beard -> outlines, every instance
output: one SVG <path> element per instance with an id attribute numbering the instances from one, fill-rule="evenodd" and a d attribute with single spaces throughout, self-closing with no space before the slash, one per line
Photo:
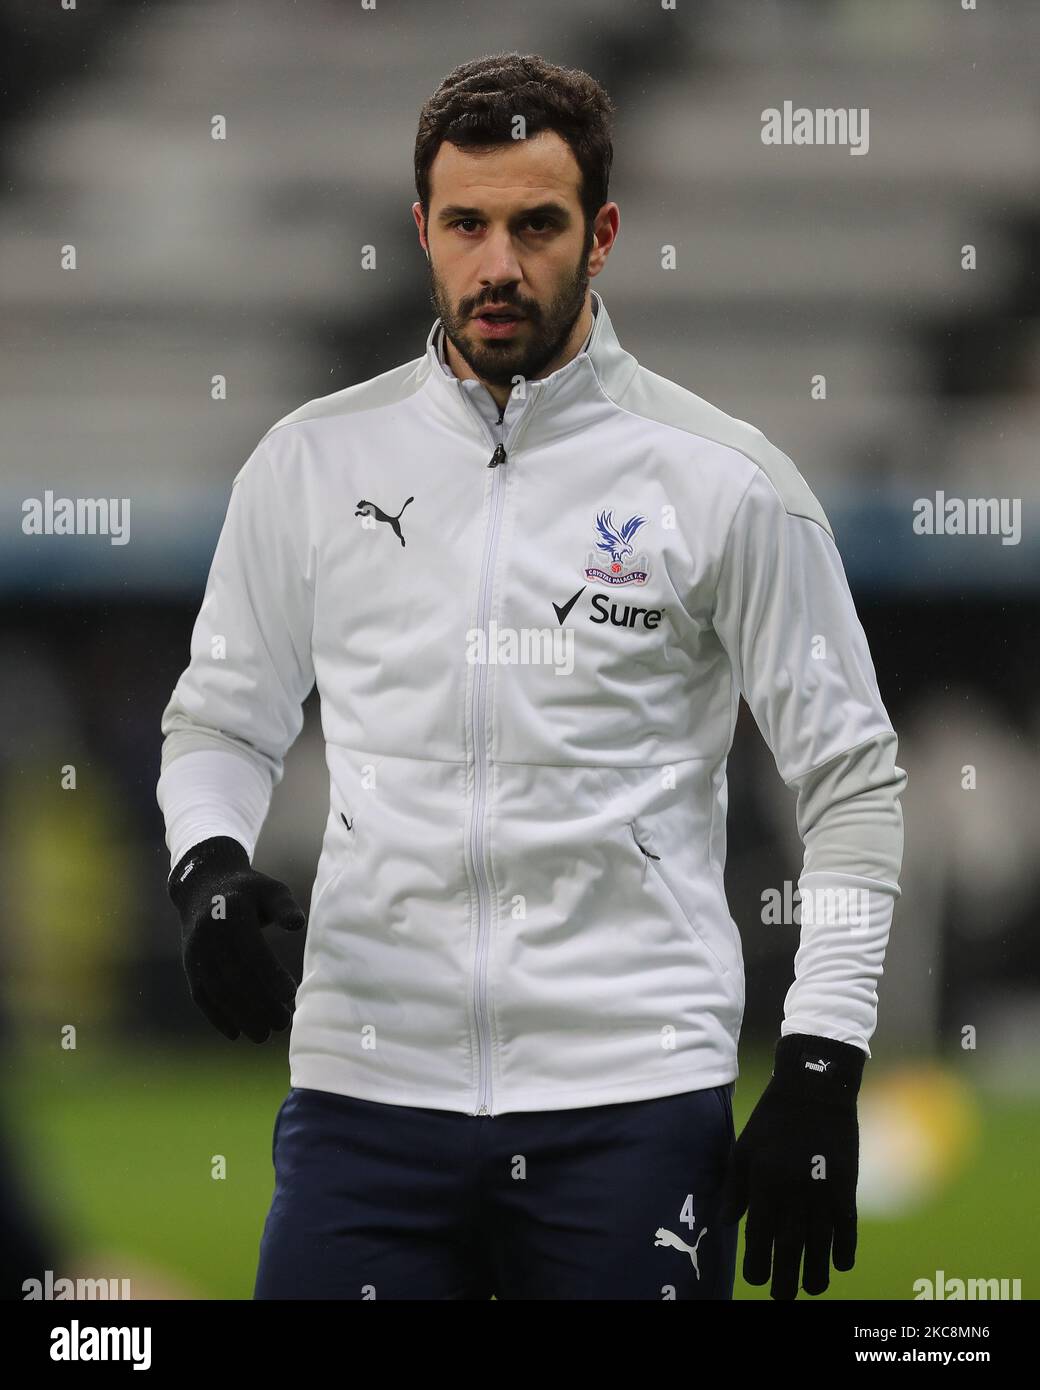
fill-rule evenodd
<path id="1" fill-rule="evenodd" d="M 586 248 L 577 264 L 548 304 L 543 306 L 511 290 L 486 291 L 478 297 L 464 299 L 457 307 L 451 305 L 432 263 L 428 262 L 431 303 L 443 325 L 446 337 L 477 377 L 495 387 L 511 387 L 518 376 L 526 380 L 538 380 L 563 350 L 583 309 L 589 285 Z M 507 305 L 524 316 L 524 322 L 512 339 L 483 339 L 472 317 L 483 306 L 492 303 Z"/>

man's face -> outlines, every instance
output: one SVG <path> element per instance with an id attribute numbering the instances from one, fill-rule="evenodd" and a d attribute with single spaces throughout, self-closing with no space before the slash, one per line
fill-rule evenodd
<path id="1" fill-rule="evenodd" d="M 476 375 L 494 386 L 509 387 L 515 377 L 538 379 L 563 350 L 586 301 L 590 273 L 597 274 L 605 255 L 588 256 L 594 233 L 587 235 L 578 193 L 581 171 L 569 146 L 556 132 L 541 132 L 538 136 L 487 149 L 465 150 L 444 141 L 431 164 L 430 215 L 426 228 L 432 303 L 451 343 Z M 504 306 L 515 316 L 510 322 L 494 322 L 482 314 Z M 412 209 L 423 232 L 420 204 Z"/>

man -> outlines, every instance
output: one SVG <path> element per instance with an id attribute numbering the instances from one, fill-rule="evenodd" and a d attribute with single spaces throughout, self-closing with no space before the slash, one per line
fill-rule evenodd
<path id="1" fill-rule="evenodd" d="M 249 867 L 258 835 L 311 686 L 319 685 L 331 800 L 290 1037 L 291 1088 L 275 1125 L 276 1190 L 262 1240 L 256 1297 L 731 1298 L 739 1217 L 748 1209 L 744 1275 L 782 1299 L 820 1291 L 854 1260 L 858 1089 L 871 1035 L 903 844 L 896 743 L 825 514 L 792 463 L 756 430 L 643 367 L 625 350 L 590 279 L 603 271 L 620 223 L 608 194 L 611 102 L 588 75 L 512 53 L 455 69 L 423 109 L 416 147 L 416 222 L 438 316 L 419 359 L 302 407 L 272 426 L 236 478 L 185 670 L 164 715 L 160 788 L 193 997 L 218 1029 L 260 1041 L 289 1024 L 295 987 L 259 934 L 263 924 L 304 925 L 286 887 Z M 724 898 L 726 762 L 742 692 L 792 789 L 804 843 L 803 902 L 838 894 L 846 908 L 803 930 L 771 1081 L 735 1149 L 731 1104 L 744 999 L 741 943 Z"/>

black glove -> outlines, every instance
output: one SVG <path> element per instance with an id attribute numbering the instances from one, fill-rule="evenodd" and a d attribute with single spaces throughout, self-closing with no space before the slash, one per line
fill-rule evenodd
<path id="1" fill-rule="evenodd" d="M 183 958 L 192 999 L 215 1027 L 233 1041 L 242 1032 L 259 1044 L 290 1024 L 297 982 L 277 961 L 260 930 L 273 921 L 286 930 L 300 930 L 306 919 L 286 885 L 252 869 L 244 846 L 230 837 L 211 837 L 194 846 L 173 869 L 167 890 L 181 917 Z M 224 905 L 212 902 L 219 896 Z"/>
<path id="2" fill-rule="evenodd" d="M 857 1098 L 867 1053 L 853 1045 L 813 1035 L 792 1034 L 781 1038 L 776 1046 L 773 1075 L 734 1147 L 722 1197 L 720 1217 L 724 1224 L 735 1224 L 747 1209 L 743 1277 L 750 1285 L 764 1285 L 772 1274 L 771 1298 L 795 1299 L 798 1288 L 799 1265 L 804 1252 L 803 1287 L 810 1295 L 827 1290 L 833 1240 L 833 1263 L 836 1270 L 849 1270 L 854 1266 L 857 1228 L 856 1198 L 859 1158 Z"/>

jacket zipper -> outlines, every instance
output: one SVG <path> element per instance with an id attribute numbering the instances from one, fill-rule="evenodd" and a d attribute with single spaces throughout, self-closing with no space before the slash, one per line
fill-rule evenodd
<path id="1" fill-rule="evenodd" d="M 474 975 L 474 1009 L 477 1026 L 479 1070 L 476 1116 L 493 1117 L 490 1051 L 491 1045 L 487 990 L 487 970 L 490 934 L 490 893 L 485 860 L 485 822 L 487 779 L 486 735 L 488 696 L 487 661 L 478 663 L 473 684 L 471 719 L 474 753 L 474 803 L 471 827 L 470 848 L 477 882 L 478 916 L 477 948 Z M 486 467 L 493 468 L 489 520 L 482 559 L 477 616 L 478 625 L 486 638 L 505 481 L 499 469 L 509 460 L 502 427 L 504 408 L 498 420 L 498 440 L 493 437 L 479 411 L 466 399 L 466 393 L 460 386 L 460 393 L 495 449 Z M 530 415 L 538 387 L 531 386 L 532 396 L 515 424 L 508 446 L 513 448 L 521 430 Z"/>

